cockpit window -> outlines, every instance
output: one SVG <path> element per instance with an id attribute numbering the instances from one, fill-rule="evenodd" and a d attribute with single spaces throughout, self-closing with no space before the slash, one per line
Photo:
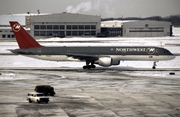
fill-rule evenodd
<path id="1" fill-rule="evenodd" d="M 169 54 L 171 53 L 167 50 L 164 50 L 164 54 Z"/>

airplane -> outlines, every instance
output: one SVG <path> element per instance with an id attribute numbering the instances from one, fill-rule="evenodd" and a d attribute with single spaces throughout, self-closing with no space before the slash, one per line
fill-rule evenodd
<path id="1" fill-rule="evenodd" d="M 164 48 L 151 46 L 70 46 L 50 47 L 40 45 L 29 33 L 28 34 L 25 30 L 17 21 L 9 21 L 10 25 L 15 36 L 17 42 L 19 46 L 19 49 L 11 50 L 10 51 L 15 54 L 18 54 L 38 59 L 54 61 L 85 61 L 86 63 L 87 64 L 83 66 L 83 69 L 87 69 L 96 68 L 95 64 L 97 64 L 100 66 L 109 67 L 113 65 L 119 65 L 121 60 L 122 61 L 153 61 L 153 65 L 152 69 L 156 69 L 156 62 L 161 61 L 174 59 L 176 57 L 170 51 Z"/>

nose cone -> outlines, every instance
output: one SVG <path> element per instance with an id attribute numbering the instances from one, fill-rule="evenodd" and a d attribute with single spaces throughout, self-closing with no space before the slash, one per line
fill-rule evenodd
<path id="1" fill-rule="evenodd" d="M 169 56 L 170 60 L 175 59 L 176 56 L 172 54 L 173 55 Z"/>

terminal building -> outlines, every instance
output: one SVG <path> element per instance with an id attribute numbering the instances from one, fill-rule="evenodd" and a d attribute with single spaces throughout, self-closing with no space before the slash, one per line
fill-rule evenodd
<path id="1" fill-rule="evenodd" d="M 14 38 L 14 36 L 9 24 L 9 21 L 18 21 L 31 35 L 32 36 L 37 39 L 39 38 L 64 37 L 77 37 L 81 36 L 86 37 L 118 37 L 116 36 L 123 37 L 155 37 L 172 36 L 172 26 L 170 22 L 154 21 L 147 20 L 139 21 L 113 21 L 101 22 L 101 16 L 91 15 L 77 14 L 67 13 L 45 14 L 32 14 L 26 13 L 28 14 L 3 15 L 0 16 L 0 39 L 9 39 Z"/>

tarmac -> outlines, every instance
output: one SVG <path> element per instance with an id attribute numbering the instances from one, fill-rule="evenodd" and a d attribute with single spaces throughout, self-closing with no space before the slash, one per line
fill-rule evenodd
<path id="1" fill-rule="evenodd" d="M 1 69 L 0 72 L 1 73 L 0 78 L 1 79 L 0 86 L 0 116 L 5 117 L 32 117 L 79 117 L 126 117 L 130 116 L 137 117 L 176 117 L 180 116 L 180 71 L 175 69 L 167 70 L 142 70 L 125 70 L 109 68 L 110 69 L 103 69 L 99 68 L 88 70 L 84 70 L 81 68 L 62 68 L 42 69 L 32 68 L 29 69 L 25 68 L 16 70 L 17 69 L 7 69 Z M 49 84 L 54 87 L 56 94 L 54 97 L 50 97 L 50 101 L 48 104 L 42 103 L 41 104 L 35 103 L 30 103 L 26 100 L 26 96 L 28 92 L 32 92 L 37 84 Z M 174 72 L 174 75 L 169 75 L 170 72 Z"/>

